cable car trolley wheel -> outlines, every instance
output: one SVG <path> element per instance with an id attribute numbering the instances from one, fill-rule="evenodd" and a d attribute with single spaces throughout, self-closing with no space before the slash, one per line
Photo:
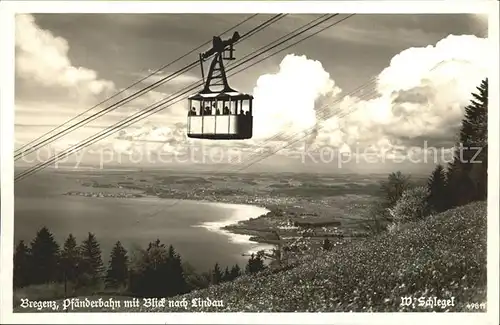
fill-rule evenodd
<path id="1" fill-rule="evenodd" d="M 189 106 L 187 126 L 187 137 L 192 138 L 215 140 L 243 140 L 252 138 L 253 122 L 252 108 L 253 96 L 236 91 L 229 86 L 223 64 L 223 60 L 234 60 L 234 50 L 233 45 L 239 39 L 239 35 L 236 31 L 232 38 L 223 42 L 219 37 L 214 37 L 213 48 L 206 52 L 200 55 L 200 61 L 203 79 L 204 77 L 203 66 L 203 61 L 214 53 L 215 55 L 210 66 L 209 72 L 203 90 L 196 94 L 189 96 L 188 100 Z M 216 90 L 211 90 L 215 85 L 223 88 Z"/>

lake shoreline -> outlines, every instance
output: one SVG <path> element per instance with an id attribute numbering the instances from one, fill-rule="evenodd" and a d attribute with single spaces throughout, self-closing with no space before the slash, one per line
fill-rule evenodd
<path id="1" fill-rule="evenodd" d="M 224 220 L 214 221 L 208 221 L 194 227 L 201 227 L 206 229 L 209 231 L 224 235 L 228 237 L 230 242 L 237 244 L 253 244 L 252 248 L 245 253 L 249 254 L 254 253 L 260 250 L 266 250 L 274 247 L 274 245 L 270 245 L 268 242 L 256 240 L 255 236 L 251 233 L 242 231 L 239 232 L 231 230 L 231 227 L 265 215 L 271 211 L 264 207 L 254 205 L 235 203 L 219 202 L 203 200 L 197 202 L 209 204 L 225 209 L 234 209 L 231 217 Z M 258 212 L 255 210 L 261 210 L 256 214 L 252 212 Z"/>
<path id="2" fill-rule="evenodd" d="M 79 196 L 89 198 L 106 198 L 129 199 L 155 199 L 178 200 L 207 204 L 221 208 L 233 210 L 232 217 L 214 221 L 207 221 L 192 226 L 203 228 L 211 232 L 223 235 L 229 237 L 229 241 L 236 244 L 253 244 L 252 248 L 245 253 L 249 254 L 257 252 L 258 250 L 269 249 L 275 246 L 272 242 L 265 240 L 263 236 L 251 229 L 247 229 L 241 225 L 253 219 L 263 217 L 272 212 L 270 208 L 264 206 L 252 204 L 238 200 L 228 200 L 216 201 L 203 198 L 197 199 L 157 196 L 125 189 L 119 189 L 123 191 L 113 193 L 106 191 L 110 188 L 105 188 L 101 191 L 70 191 L 63 194 L 69 196 Z M 248 210 L 256 210 L 258 209 L 262 210 L 257 215 Z M 233 228 L 238 226 L 238 230 Z"/>
<path id="3" fill-rule="evenodd" d="M 124 197 L 137 196 L 159 199 L 179 200 L 213 204 L 225 207 L 236 205 L 240 207 L 235 211 L 244 211 L 246 206 L 250 206 L 254 209 L 262 209 L 259 214 L 254 213 L 222 220 L 202 222 L 198 227 L 202 227 L 214 233 L 222 234 L 229 237 L 231 242 L 236 243 L 256 245 L 248 254 L 263 249 L 275 248 L 279 244 L 287 246 L 300 246 L 304 249 L 321 246 L 325 239 L 329 239 L 335 245 L 349 240 L 368 235 L 362 227 L 351 227 L 348 221 L 345 225 L 341 217 L 336 218 L 331 211 L 343 212 L 343 207 L 336 207 L 338 200 L 330 197 L 313 200 L 305 200 L 301 198 L 290 199 L 290 197 L 274 196 L 244 195 L 239 191 L 220 193 L 215 189 L 202 189 L 198 191 L 186 190 L 183 183 L 177 188 L 163 188 L 159 190 L 142 178 L 137 182 L 128 180 L 123 182 L 111 182 L 101 183 L 97 181 L 86 182 L 82 183 L 85 192 L 121 192 L 115 195 Z M 356 200 L 367 200 L 356 195 Z M 348 194 L 346 200 L 353 201 Z"/>

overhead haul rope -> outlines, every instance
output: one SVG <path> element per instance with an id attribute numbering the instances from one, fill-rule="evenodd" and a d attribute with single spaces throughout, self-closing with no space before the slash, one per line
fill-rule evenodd
<path id="1" fill-rule="evenodd" d="M 280 50 L 273 54 L 274 55 L 286 49 L 314 36 L 323 31 L 338 24 L 343 21 L 355 15 L 353 14 L 334 23 L 328 25 L 298 41 Z M 157 215 L 161 212 L 166 208 L 171 207 L 181 202 L 181 200 L 177 200 L 170 204 L 165 207 L 163 204 L 158 210 L 151 213 L 137 220 L 137 223 L 147 218 L 153 217 Z M 244 168 L 248 168 L 252 165 L 248 165 Z M 240 171 L 244 169 L 237 170 L 237 169 L 234 171 Z M 231 173 L 231 170 L 227 171 Z M 338 15 L 337 13 L 335 16 Z M 194 187 L 193 190 L 195 189 Z"/>
<path id="2" fill-rule="evenodd" d="M 337 109 L 335 113 L 330 111 L 331 104 L 325 104 L 322 108 L 317 111 L 317 118 L 319 123 L 309 129 L 295 133 L 295 135 L 300 137 L 293 139 L 294 135 L 288 137 L 288 142 L 269 153 L 259 154 L 255 155 L 257 159 L 250 162 L 239 169 L 230 170 L 227 172 L 240 172 L 265 159 L 275 154 L 281 150 L 287 148 L 301 140 L 305 139 L 324 127 L 320 123 L 334 117 L 342 118 L 347 116 L 358 110 L 358 106 L 354 105 L 344 112 L 340 112 L 341 108 Z M 346 98 L 358 94 L 362 94 L 362 97 L 358 97 L 358 100 L 367 100 L 373 98 L 372 96 L 377 94 L 378 92 L 375 87 L 378 80 L 377 75 L 373 75 L 368 81 L 356 88 L 348 94 L 336 100 L 333 105 L 338 104 Z M 446 61 L 441 61 L 428 71 L 433 71 Z M 152 214 L 144 217 L 152 217 L 164 210 L 163 206 L 159 211 L 153 212 Z M 281 132 L 270 138 L 278 138 L 285 132 Z M 177 200 L 168 206 L 169 207 L 178 204 L 181 200 Z M 367 93 L 364 91 L 370 88 L 373 88 Z M 136 221 L 140 222 L 141 220 Z"/>
<path id="3" fill-rule="evenodd" d="M 128 90 L 137 85 L 167 68 L 191 54 L 205 46 L 210 44 L 211 40 L 204 43 L 199 46 L 176 59 L 167 64 L 166 64 L 155 70 L 146 76 L 138 80 L 132 84 L 104 100 L 96 104 L 90 108 L 70 119 L 53 129 L 36 138 L 28 143 L 17 149 L 15 153 L 21 152 L 25 148 L 33 144 L 38 141 L 52 132 L 59 129 L 78 118 L 84 115 L 92 110 L 114 98 Z M 238 27 L 258 15 L 259 14 L 254 14 L 218 35 L 221 36 L 226 33 Z"/>
<path id="4" fill-rule="evenodd" d="M 161 79 L 142 89 L 97 112 L 74 124 L 57 133 L 25 150 L 14 155 L 15 161 L 20 159 L 38 149 L 43 145 L 49 144 L 72 131 L 80 128 L 100 117 L 110 112 L 119 108 L 133 100 L 159 87 L 169 81 L 174 79 L 179 76 L 195 67 L 199 63 L 196 61 Z M 280 15 L 276 15 L 257 26 L 241 37 L 240 41 L 250 37 L 261 31 L 285 16 L 281 13 Z M 190 53 L 195 51 L 199 48 L 196 48 L 173 62 L 176 62 Z M 248 19 L 235 26 L 237 26 L 250 19 Z M 80 115 L 85 114 L 85 112 L 80 114 Z"/>
<path id="5" fill-rule="evenodd" d="M 134 123 L 138 121 L 138 118 L 142 117 L 141 120 L 148 116 L 156 113 L 160 108 L 160 110 L 172 105 L 173 103 L 167 106 L 163 106 L 165 101 L 172 101 L 171 97 L 177 98 L 185 94 L 199 86 L 198 82 L 194 87 L 192 87 L 180 94 L 169 97 L 149 106 L 145 109 L 122 121 L 117 123 L 108 129 L 104 130 L 68 149 L 46 161 L 35 166 L 21 173 L 15 177 L 15 182 L 38 171 L 76 151 L 100 140 L 116 132 L 124 127 L 128 126 L 127 122 L 130 126 L 130 122 Z M 296 35 L 292 35 L 292 36 L 271 47 L 271 49 L 276 47 L 296 36 L 318 25 L 326 20 L 331 18 L 337 15 L 333 15 L 312 26 Z M 249 61 L 264 53 L 258 53 L 229 70 L 235 69 L 236 67 Z M 241 72 L 252 66 L 251 65 L 235 73 Z M 286 49 L 284 48 L 272 55 L 274 55 Z M 151 113 L 146 116 L 143 116 L 148 113 Z M 298 44 L 296 43 L 292 44 L 293 45 Z M 268 48 L 264 52 L 269 50 Z"/>

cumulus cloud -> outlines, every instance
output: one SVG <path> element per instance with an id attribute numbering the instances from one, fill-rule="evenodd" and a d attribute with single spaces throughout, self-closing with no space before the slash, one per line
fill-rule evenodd
<path id="1" fill-rule="evenodd" d="M 75 123 L 133 94 L 142 88 L 127 89 L 112 99 L 87 113 L 82 113 L 96 104 L 115 95 L 119 90 L 113 81 L 101 79 L 96 71 L 83 67 L 76 66 L 69 58 L 70 45 L 66 39 L 56 36 L 49 31 L 38 26 L 33 16 L 28 14 L 16 15 L 15 25 L 16 65 L 16 77 L 20 84 L 16 84 L 16 123 L 20 123 L 26 127 L 16 129 L 16 146 L 18 147 L 42 135 L 79 114 L 84 114 L 71 123 Z M 100 117 L 83 127 L 69 133 L 52 144 L 56 149 L 61 150 L 86 138 L 100 131 L 97 127 L 106 128 L 126 118 L 135 112 L 159 102 L 169 95 L 157 89 L 148 92 L 141 96 Z M 171 121 L 176 122 L 175 116 L 184 115 L 184 111 L 177 104 L 165 110 L 172 115 Z M 35 127 L 41 124 L 46 124 L 46 128 Z M 24 88 L 24 92 L 18 92 L 19 88 Z"/>
<path id="2" fill-rule="evenodd" d="M 185 133 L 185 124 L 179 123 L 174 126 L 147 126 L 138 131 L 123 131 L 119 137 L 120 141 L 129 141 L 131 147 L 137 147 L 139 143 L 151 142 L 157 144 L 147 149 L 144 144 L 140 145 L 141 150 L 166 151 L 183 151 L 187 147 L 216 147 L 225 146 L 253 152 L 260 148 L 264 148 L 267 152 L 271 152 L 299 134 L 303 135 L 317 125 L 316 120 L 317 109 L 324 104 L 324 98 L 332 98 L 341 92 L 319 61 L 311 60 L 304 56 L 292 55 L 285 56 L 276 73 L 262 75 L 257 81 L 253 93 L 255 99 L 253 104 L 254 124 L 254 139 L 246 141 L 235 141 L 209 142 L 186 138 Z M 185 116 L 185 107 L 181 106 Z M 164 133 L 158 130 L 168 130 Z M 158 145 L 159 141 L 165 144 Z M 268 140 L 273 137 L 273 141 Z"/>
<path id="3" fill-rule="evenodd" d="M 374 95 L 368 97 L 359 92 L 342 98 L 342 91 L 320 62 L 298 55 L 290 54 L 283 59 L 276 72 L 263 75 L 258 79 L 253 90 L 254 100 L 254 138 L 246 141 L 200 141 L 187 138 L 185 124 L 185 103 L 181 102 L 168 109 L 168 117 L 162 116 L 152 124 L 139 123 L 139 127 L 125 129 L 102 142 L 95 148 L 106 147 L 120 153 L 129 154 L 139 151 L 143 153 L 178 153 L 200 145 L 207 147 L 224 145 L 238 149 L 271 153 L 291 142 L 297 142 L 279 154 L 292 155 L 302 149 L 305 142 L 312 150 L 327 146 L 337 148 L 338 152 L 352 153 L 358 148 L 364 148 L 393 157 L 398 157 L 416 149 L 403 149 L 413 145 L 423 146 L 425 140 L 452 143 L 463 114 L 463 109 L 470 99 L 470 94 L 488 73 L 489 47 L 486 39 L 466 35 L 458 36 L 450 35 L 436 44 L 418 48 L 409 48 L 392 58 L 373 83 L 364 88 L 373 91 Z M 16 73 L 21 79 L 47 87 L 57 87 L 75 91 L 82 96 L 93 98 L 116 89 L 113 82 L 100 79 L 95 71 L 81 67 L 75 67 L 68 58 L 69 45 L 67 41 L 39 28 L 31 16 L 23 15 L 16 18 Z M 123 107 L 125 111 L 130 113 L 165 98 L 168 94 L 155 90 Z M 188 76 L 180 81 L 187 82 L 191 80 Z M 326 119 L 329 112 L 335 116 Z M 131 90 L 124 93 L 122 97 L 130 94 Z M 73 138 L 65 143 L 75 143 Z"/>
<path id="4" fill-rule="evenodd" d="M 284 58 L 276 73 L 263 75 L 257 81 L 254 90 L 254 138 L 250 140 L 222 143 L 242 149 L 245 145 L 250 151 L 270 154 L 280 148 L 289 146 L 279 154 L 292 155 L 304 149 L 304 143 L 308 144 L 308 150 L 317 150 L 325 146 L 333 147 L 340 153 L 359 154 L 359 150 L 396 159 L 406 155 L 422 154 L 422 148 L 438 144 L 452 145 L 466 106 L 480 81 L 487 76 L 489 46 L 486 39 L 465 35 L 460 36 L 450 35 L 434 45 L 404 50 L 390 60 L 388 67 L 382 70 L 374 82 L 366 87 L 374 90 L 374 95 L 366 97 L 360 93 L 342 97 L 341 90 L 318 61 L 311 60 L 304 56 L 289 55 Z M 173 137 L 169 132 L 161 134 L 165 138 L 175 138 L 175 142 L 187 146 L 197 142 Z M 325 119 L 329 112 L 334 116 Z M 185 133 L 182 125 L 178 127 Z M 212 144 L 221 146 L 221 142 Z"/>
<path id="5" fill-rule="evenodd" d="M 471 93 L 488 74 L 489 46 L 487 39 L 466 35 L 458 36 L 450 35 L 433 46 L 407 49 L 394 57 L 387 68 L 380 73 L 375 84 L 377 97 L 366 100 L 359 98 L 342 109 L 354 111 L 342 118 L 332 118 L 324 122 L 317 138 L 318 142 L 340 147 L 345 145 L 361 147 L 376 147 L 380 150 L 388 151 L 397 146 L 432 145 L 433 141 L 441 143 L 448 141 L 451 146 L 463 116 L 464 108 L 471 99 Z"/>
<path id="6" fill-rule="evenodd" d="M 50 87 L 63 87 L 76 92 L 81 96 L 98 95 L 104 93 L 108 93 L 115 90 L 115 86 L 113 82 L 107 80 L 99 79 L 95 71 L 82 67 L 77 67 L 72 64 L 68 57 L 69 46 L 67 41 L 63 38 L 54 36 L 51 32 L 42 29 L 37 25 L 33 16 L 24 14 L 16 16 L 15 24 L 16 34 L 15 42 L 16 46 L 16 75 L 21 78 L 33 81 L 43 86 Z"/>
<path id="7" fill-rule="evenodd" d="M 269 137 L 274 135 L 279 131 L 296 132 L 314 127 L 316 123 L 316 101 L 322 96 L 334 96 L 341 92 L 319 61 L 311 60 L 304 56 L 291 55 L 286 56 L 282 61 L 277 73 L 262 75 L 257 81 L 253 91 L 254 99 L 254 134 L 256 139 Z"/>

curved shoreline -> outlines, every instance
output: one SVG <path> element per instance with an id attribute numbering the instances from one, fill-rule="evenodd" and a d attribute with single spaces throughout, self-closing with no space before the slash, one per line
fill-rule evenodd
<path id="1" fill-rule="evenodd" d="M 274 247 L 273 245 L 257 242 L 250 239 L 254 236 L 233 232 L 224 228 L 227 226 L 235 225 L 242 221 L 247 221 L 253 218 L 259 217 L 271 211 L 266 208 L 258 206 L 246 204 L 227 203 L 204 201 L 195 201 L 198 202 L 204 202 L 221 208 L 234 210 L 230 217 L 224 220 L 214 221 L 207 221 L 193 227 L 201 227 L 206 229 L 209 231 L 224 235 L 228 237 L 230 242 L 237 244 L 244 244 L 253 246 L 245 253 L 250 254 L 263 249 L 268 249 Z"/>
<path id="2" fill-rule="evenodd" d="M 263 242 L 252 240 L 256 236 L 244 234 L 240 232 L 232 231 L 225 228 L 228 226 L 233 226 L 238 224 L 241 222 L 260 217 L 272 211 L 267 208 L 257 205 L 242 203 L 212 201 L 205 199 L 196 200 L 196 199 L 172 198 L 149 195 L 143 195 L 145 196 L 135 199 L 154 199 L 190 202 L 198 204 L 206 204 L 220 208 L 234 210 L 230 217 L 222 220 L 210 221 L 205 221 L 199 224 L 193 225 L 191 227 L 197 227 L 204 228 L 208 231 L 229 237 L 228 241 L 235 244 L 252 246 L 244 253 L 251 254 L 260 250 L 274 248 L 275 245 Z"/>
<path id="3" fill-rule="evenodd" d="M 168 200 L 188 202 L 199 204 L 207 204 L 220 208 L 232 210 L 231 216 L 226 218 L 213 221 L 205 221 L 199 224 L 191 225 L 191 227 L 197 227 L 204 228 L 208 231 L 226 236 L 229 242 L 235 244 L 251 246 L 245 253 L 250 254 L 265 249 L 273 248 L 275 246 L 270 244 L 253 240 L 255 236 L 244 234 L 226 229 L 227 226 L 234 226 L 243 221 L 247 221 L 253 218 L 257 218 L 271 212 L 268 208 L 256 205 L 241 203 L 213 201 L 202 199 L 197 200 L 195 199 L 164 197 L 142 193 L 143 194 L 132 194 L 127 191 L 114 193 L 108 193 L 101 195 L 95 192 L 71 191 L 63 194 L 71 196 L 79 196 L 91 198 L 104 198 L 129 199 L 146 200 L 150 199 L 155 200 Z M 105 193 L 105 190 L 100 193 Z"/>

